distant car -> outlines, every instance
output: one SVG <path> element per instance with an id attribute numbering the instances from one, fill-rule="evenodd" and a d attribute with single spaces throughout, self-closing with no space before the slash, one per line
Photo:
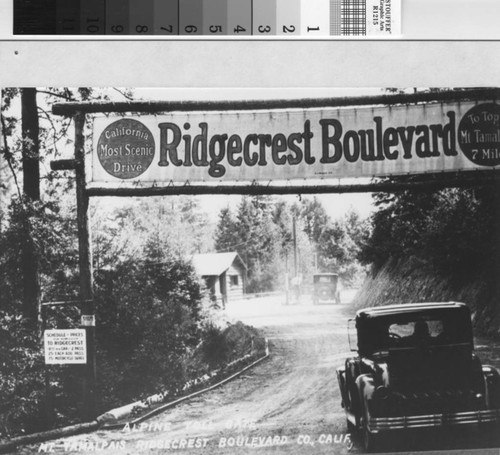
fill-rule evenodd
<path id="1" fill-rule="evenodd" d="M 396 305 L 371 308 L 358 311 L 355 320 L 357 335 L 357 356 L 346 359 L 344 366 L 337 369 L 337 376 L 347 420 L 348 430 L 361 430 L 366 451 L 376 450 L 381 438 L 395 431 L 416 428 L 447 427 L 468 424 L 475 424 L 494 428 L 500 421 L 500 375 L 495 368 L 482 364 L 473 351 L 473 339 L 470 312 L 466 304 L 451 302 Z"/>
<path id="2" fill-rule="evenodd" d="M 338 288 L 338 274 L 334 273 L 320 273 L 313 275 L 313 303 L 316 305 L 322 303 L 336 303 L 336 304 L 340 303 L 340 294 Z"/>

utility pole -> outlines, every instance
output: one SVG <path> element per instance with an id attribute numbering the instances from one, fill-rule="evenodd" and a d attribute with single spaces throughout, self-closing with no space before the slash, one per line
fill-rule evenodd
<path id="1" fill-rule="evenodd" d="M 296 303 L 299 303 L 300 295 L 301 293 L 299 277 L 298 251 L 297 244 L 296 223 L 296 219 L 294 215 L 293 219 L 293 237 L 294 259 L 294 270 L 293 287 L 292 289 L 295 295 Z"/>
<path id="2" fill-rule="evenodd" d="M 290 301 L 289 290 L 290 281 L 289 276 L 288 252 L 288 249 L 285 249 L 285 296 L 286 296 L 285 300 L 285 304 L 289 306 Z"/>
<path id="3" fill-rule="evenodd" d="M 297 247 L 296 228 L 296 220 L 294 215 L 293 220 L 293 238 L 294 258 L 294 276 L 297 277 L 298 275 L 298 260 Z"/>

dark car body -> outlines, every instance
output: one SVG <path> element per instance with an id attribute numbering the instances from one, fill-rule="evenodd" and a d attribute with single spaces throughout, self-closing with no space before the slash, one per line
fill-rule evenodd
<path id="1" fill-rule="evenodd" d="M 313 304 L 328 303 L 340 303 L 340 294 L 338 288 L 338 274 L 334 273 L 319 273 L 313 275 Z"/>
<path id="2" fill-rule="evenodd" d="M 451 426 L 469 424 L 494 424 L 500 422 L 500 375 L 493 367 L 482 364 L 474 352 L 470 310 L 464 303 L 444 303 L 407 304 L 371 308 L 358 311 L 355 320 L 357 335 L 357 356 L 346 359 L 345 365 L 336 371 L 349 430 L 362 430 L 365 448 L 369 450 L 374 448 L 381 436 L 395 430 Z"/>

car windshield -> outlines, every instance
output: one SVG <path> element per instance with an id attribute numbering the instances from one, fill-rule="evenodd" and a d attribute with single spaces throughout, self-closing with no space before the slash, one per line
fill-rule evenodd
<path id="1" fill-rule="evenodd" d="M 320 283 L 329 283 L 333 281 L 333 278 L 328 276 L 320 276 L 322 277 L 318 277 L 316 281 Z"/>
<path id="2" fill-rule="evenodd" d="M 335 283 L 337 279 L 337 276 L 335 275 L 318 275 L 314 276 L 314 282 L 317 283 Z"/>

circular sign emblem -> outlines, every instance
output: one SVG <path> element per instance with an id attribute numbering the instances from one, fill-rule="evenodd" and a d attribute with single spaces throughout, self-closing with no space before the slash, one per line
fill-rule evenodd
<path id="1" fill-rule="evenodd" d="M 129 119 L 120 119 L 106 127 L 106 128 L 101 134 L 97 146 L 97 152 L 98 158 L 103 168 L 112 176 L 122 179 L 129 179 L 137 177 L 145 172 L 151 164 L 153 160 L 155 151 L 155 145 L 152 133 L 147 127 L 137 120 Z"/>
<path id="2" fill-rule="evenodd" d="M 466 157 L 475 164 L 486 166 L 495 166 L 500 164 L 500 106 L 496 104 L 490 103 L 475 106 L 464 115 L 459 125 L 458 132 L 458 141 L 461 148 Z"/>

